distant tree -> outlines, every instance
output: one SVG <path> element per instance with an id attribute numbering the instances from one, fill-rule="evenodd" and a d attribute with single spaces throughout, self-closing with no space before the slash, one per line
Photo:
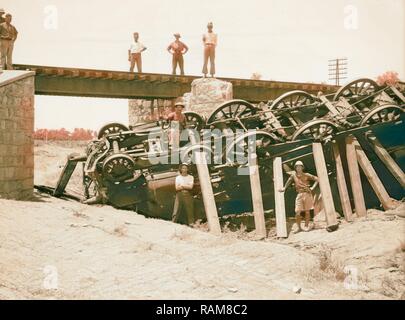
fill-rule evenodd
<path id="1" fill-rule="evenodd" d="M 45 140 L 47 136 L 47 129 L 39 129 L 35 130 L 33 135 L 34 139 L 39 140 Z"/>
<path id="2" fill-rule="evenodd" d="M 64 128 L 59 129 L 38 129 L 34 131 L 34 139 L 39 140 L 62 141 L 88 141 L 97 138 L 97 131 L 95 131 L 88 129 L 79 128 L 75 128 L 73 132 L 68 131 Z"/>
<path id="3" fill-rule="evenodd" d="M 78 141 L 85 141 L 92 140 L 94 135 L 92 130 L 80 128 L 75 128 L 73 132 L 72 134 L 71 132 L 71 140 Z"/>
<path id="4" fill-rule="evenodd" d="M 55 136 L 54 140 L 69 140 L 70 136 L 70 132 L 64 128 L 57 130 L 55 130 Z"/>
<path id="5" fill-rule="evenodd" d="M 256 72 L 254 72 L 251 76 L 251 80 L 260 80 L 262 79 L 262 75 L 260 73 Z"/>
<path id="6" fill-rule="evenodd" d="M 377 83 L 381 86 L 387 85 L 391 86 L 395 86 L 398 84 L 399 80 L 398 73 L 393 71 L 388 71 L 377 77 Z"/>

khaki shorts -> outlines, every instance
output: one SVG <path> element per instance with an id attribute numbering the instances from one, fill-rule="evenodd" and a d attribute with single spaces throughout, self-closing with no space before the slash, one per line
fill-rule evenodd
<path id="1" fill-rule="evenodd" d="M 309 211 L 313 209 L 314 201 L 313 197 L 311 193 L 299 193 L 296 198 L 295 207 L 295 211 L 296 213 L 300 213 L 304 211 Z"/>

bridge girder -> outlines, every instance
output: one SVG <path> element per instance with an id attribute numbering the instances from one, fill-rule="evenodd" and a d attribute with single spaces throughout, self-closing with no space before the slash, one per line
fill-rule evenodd
<path id="1" fill-rule="evenodd" d="M 35 91 L 37 95 L 72 96 L 89 97 L 135 99 L 174 99 L 190 91 L 192 81 L 199 78 L 192 76 L 175 76 L 163 74 L 139 74 L 124 72 L 68 68 L 27 65 L 14 65 L 17 70 L 31 70 L 36 72 Z M 222 78 L 218 79 L 233 83 L 234 98 L 255 102 L 266 101 L 274 99 L 286 92 L 294 90 L 303 90 L 315 94 L 321 91 L 325 94 L 337 91 L 338 87 L 322 84 L 284 82 Z"/>

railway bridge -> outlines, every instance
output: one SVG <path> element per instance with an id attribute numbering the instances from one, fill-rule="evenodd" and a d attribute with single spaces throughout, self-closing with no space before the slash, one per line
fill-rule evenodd
<path id="1" fill-rule="evenodd" d="M 192 76 L 178 76 L 165 74 L 143 73 L 142 74 L 118 71 L 71 68 L 19 64 L 14 66 L 16 70 L 35 71 L 35 94 L 39 95 L 70 96 L 133 99 L 175 99 L 190 91 L 192 82 L 200 77 Z M 249 101 L 253 103 L 272 100 L 286 92 L 294 90 L 301 90 L 317 94 L 320 90 L 324 93 L 329 93 L 337 91 L 337 87 L 332 85 L 308 83 L 271 81 L 230 78 L 217 78 L 232 83 L 234 98 Z"/>
<path id="2" fill-rule="evenodd" d="M 16 64 L 13 71 L 5 71 L 0 74 L 0 197 L 18 199 L 29 198 L 33 189 L 34 157 L 33 151 L 34 109 L 34 95 L 70 96 L 108 98 L 135 99 L 149 100 L 152 104 L 155 99 L 173 100 L 191 91 L 191 83 L 199 77 L 191 76 L 179 76 L 145 73 L 139 74 L 126 72 L 72 68 Z M 295 90 L 304 90 L 312 93 L 336 91 L 335 87 L 317 84 L 236 79 L 222 79 L 232 83 L 233 87 L 234 98 L 257 102 L 271 100 L 288 91 Z"/>

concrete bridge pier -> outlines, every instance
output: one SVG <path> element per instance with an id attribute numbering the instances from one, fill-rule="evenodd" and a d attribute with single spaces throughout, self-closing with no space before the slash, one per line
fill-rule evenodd
<path id="1" fill-rule="evenodd" d="M 28 199 L 33 196 L 34 176 L 34 142 L 33 138 L 34 126 L 34 80 L 35 72 L 29 71 L 3 71 L 0 75 L 0 198 L 21 200 Z"/>
<path id="2" fill-rule="evenodd" d="M 225 102 L 233 99 L 233 87 L 232 83 L 214 78 L 201 78 L 193 81 L 191 85 L 191 93 L 185 94 L 185 99 L 187 102 L 187 110 L 195 112 L 207 118 L 211 115 L 212 112 L 216 110 L 219 105 Z"/>
<path id="3" fill-rule="evenodd" d="M 180 101 L 184 102 L 187 111 L 192 111 L 208 118 L 209 116 L 220 104 L 233 99 L 233 88 L 232 83 L 214 78 L 201 78 L 193 81 L 191 84 L 189 93 L 185 93 L 183 96 L 176 99 L 135 99 L 129 100 L 128 108 L 129 124 L 131 126 L 152 120 L 157 120 L 161 117 L 167 116 L 173 109 L 176 102 Z"/>

